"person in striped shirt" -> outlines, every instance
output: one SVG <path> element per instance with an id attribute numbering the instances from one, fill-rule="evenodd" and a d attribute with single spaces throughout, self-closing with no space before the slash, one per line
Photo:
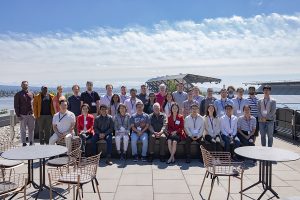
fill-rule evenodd
<path id="1" fill-rule="evenodd" d="M 256 90 L 254 86 L 250 86 L 248 89 L 248 91 L 249 97 L 247 99 L 249 102 L 251 116 L 255 117 L 256 119 L 256 129 L 254 135 L 255 136 L 254 139 L 254 144 L 255 142 L 255 141 L 259 134 L 259 130 L 258 115 L 258 106 L 257 104 L 259 99 L 256 97 L 256 93 L 255 89 Z"/>

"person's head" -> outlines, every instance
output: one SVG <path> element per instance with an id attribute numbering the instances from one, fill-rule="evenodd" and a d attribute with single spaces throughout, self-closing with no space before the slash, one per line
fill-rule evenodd
<path id="1" fill-rule="evenodd" d="M 188 100 L 193 100 L 193 90 L 191 89 L 189 89 L 187 93 L 188 95 Z"/>
<path id="2" fill-rule="evenodd" d="M 242 98 L 244 93 L 244 89 L 242 87 L 238 87 L 240 88 L 237 88 L 236 92 L 238 97 L 241 98 Z"/>
<path id="3" fill-rule="evenodd" d="M 81 110 L 81 114 L 86 115 L 88 114 L 89 109 L 90 109 L 88 104 L 84 103 L 83 105 L 82 103 Z"/>
<path id="4" fill-rule="evenodd" d="M 22 90 L 27 91 L 28 89 L 28 81 L 23 81 L 22 80 L 21 85 Z"/>
<path id="5" fill-rule="evenodd" d="M 121 86 L 121 94 L 124 95 L 125 95 L 127 91 L 126 86 Z"/>
<path id="6" fill-rule="evenodd" d="M 227 116 L 231 116 L 233 112 L 233 106 L 230 104 L 226 104 L 225 107 L 225 111 Z"/>
<path id="7" fill-rule="evenodd" d="M 251 95 L 255 95 L 256 93 L 256 88 L 252 86 L 251 85 L 248 89 L 248 94 Z"/>
<path id="8" fill-rule="evenodd" d="M 61 85 L 60 85 L 58 86 L 57 87 L 57 95 L 62 95 L 63 91 L 63 89 Z"/>
<path id="9" fill-rule="evenodd" d="M 137 102 L 136 105 L 136 112 L 139 114 L 143 113 L 144 105 L 142 102 Z"/>
<path id="10" fill-rule="evenodd" d="M 199 96 L 201 92 L 199 88 L 200 87 L 195 86 L 194 88 L 193 86 L 193 92 L 194 96 Z"/>
<path id="11" fill-rule="evenodd" d="M 248 105 L 244 105 L 243 107 L 243 111 L 245 116 L 250 116 L 251 114 L 251 107 Z"/>
<path id="12" fill-rule="evenodd" d="M 118 108 L 117 110 L 119 114 L 124 115 L 125 115 L 125 114 L 127 111 L 127 107 L 123 104 L 121 103 Z"/>
<path id="13" fill-rule="evenodd" d="M 224 98 L 222 99 L 227 98 L 227 90 L 223 88 L 223 89 L 220 90 L 221 99 L 222 98 Z"/>
<path id="14" fill-rule="evenodd" d="M 177 85 L 177 91 L 179 92 L 183 92 L 184 88 L 184 84 L 181 82 L 179 83 L 177 83 L 176 87 Z"/>
<path id="15" fill-rule="evenodd" d="M 61 112 L 65 112 L 67 110 L 68 104 L 68 103 L 66 99 L 63 98 L 59 100 L 59 104 L 60 110 Z"/>
<path id="16" fill-rule="evenodd" d="M 47 86 L 42 86 L 41 89 L 42 96 L 43 94 L 44 96 L 48 94 L 48 87 Z"/>
<path id="17" fill-rule="evenodd" d="M 154 104 L 156 101 L 156 97 L 155 93 L 151 93 L 153 92 L 149 93 L 149 101 L 148 99 L 149 103 L 150 103 Z"/>
<path id="18" fill-rule="evenodd" d="M 165 93 L 166 91 L 166 85 L 164 84 L 160 84 L 159 87 L 159 92 L 161 93 Z"/>
<path id="19" fill-rule="evenodd" d="M 108 95 L 111 95 L 113 91 L 113 85 L 111 84 L 107 84 L 106 87 L 105 87 Z"/>
<path id="20" fill-rule="evenodd" d="M 213 116 L 215 118 L 217 115 L 215 108 L 213 104 L 209 104 L 206 111 L 206 116 Z"/>
<path id="21" fill-rule="evenodd" d="M 191 114 L 195 116 L 196 115 L 199 113 L 199 105 L 197 104 L 192 104 L 191 107 Z"/>
<path id="22" fill-rule="evenodd" d="M 73 85 L 72 88 L 73 94 L 77 96 L 79 94 L 80 90 L 80 89 L 79 85 L 75 84 L 77 85 Z"/>
<path id="23" fill-rule="evenodd" d="M 140 91 L 142 94 L 146 94 L 147 90 L 147 89 L 146 85 L 143 84 L 142 86 L 141 84 Z"/>
<path id="24" fill-rule="evenodd" d="M 133 88 L 129 90 L 131 91 L 130 92 L 131 98 L 135 98 L 137 93 L 137 90 Z"/>
<path id="25" fill-rule="evenodd" d="M 167 92 L 166 96 L 165 97 L 166 102 L 174 102 L 174 100 L 173 96 L 171 92 Z"/>
<path id="26" fill-rule="evenodd" d="M 207 91 L 207 97 L 211 98 L 213 95 L 213 89 L 212 88 L 208 88 Z"/>
<path id="27" fill-rule="evenodd" d="M 266 84 L 263 88 L 263 92 L 265 96 L 269 96 L 271 92 L 271 86 L 267 85 Z"/>
<path id="28" fill-rule="evenodd" d="M 87 81 L 86 83 L 86 87 L 87 91 L 92 91 L 93 89 L 93 82 L 91 81 Z"/>
<path id="29" fill-rule="evenodd" d="M 100 115 L 105 116 L 106 116 L 108 112 L 108 108 L 107 105 L 103 104 L 101 105 L 100 106 Z"/>
<path id="30" fill-rule="evenodd" d="M 228 95 L 229 97 L 233 97 L 234 95 L 235 90 L 234 86 L 228 86 L 227 89 Z"/>
<path id="31" fill-rule="evenodd" d="M 115 103 L 120 103 L 120 98 L 118 94 L 113 94 L 112 98 L 111 99 L 111 105 L 113 105 Z"/>
<path id="32" fill-rule="evenodd" d="M 153 111 L 155 114 L 159 114 L 160 112 L 160 104 L 158 103 L 154 103 L 153 106 Z"/>
<path id="33" fill-rule="evenodd" d="M 177 103 L 173 103 L 171 107 L 172 115 L 176 115 L 179 114 L 179 105 Z"/>

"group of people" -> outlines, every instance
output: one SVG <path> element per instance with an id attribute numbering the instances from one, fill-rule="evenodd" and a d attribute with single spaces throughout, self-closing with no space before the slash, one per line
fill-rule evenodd
<path id="1" fill-rule="evenodd" d="M 98 150 L 97 141 L 106 140 L 106 163 L 111 165 L 112 143 L 114 135 L 117 152 L 121 159 L 126 159 L 128 146 L 130 140 L 133 160 L 153 161 L 156 141 L 159 140 L 159 158 L 162 163 L 166 161 L 165 147 L 167 143 L 170 155 L 166 163 L 174 163 L 177 144 L 185 140 L 185 151 L 187 164 L 191 161 L 191 143 L 196 142 L 212 151 L 230 151 L 234 155 L 234 147 L 254 145 L 259 130 L 261 137 L 261 145 L 265 147 L 268 139 L 268 146 L 272 147 L 276 107 L 276 101 L 270 97 L 271 87 L 267 85 L 263 87 L 264 97 L 260 99 L 256 98 L 255 87 L 248 87 L 249 96 L 244 98 L 244 89 L 231 87 L 221 89 L 219 99 L 213 96 L 214 92 L 212 88 L 208 88 L 206 97 L 202 96 L 199 88 L 195 87 L 185 92 L 183 83 L 177 83 L 177 90 L 171 93 L 167 91 L 167 85 L 160 84 L 158 93 L 147 93 L 147 86 L 142 84 L 139 95 L 136 89 L 131 89 L 128 96 L 126 86 L 121 86 L 121 94 L 113 94 L 113 85 L 106 84 L 106 95 L 100 96 L 93 88 L 93 83 L 89 81 L 86 84 L 86 91 L 81 93 L 78 84 L 72 87 L 73 95 L 67 98 L 63 96 L 63 88 L 58 86 L 56 95 L 49 94 L 47 86 L 42 86 L 41 90 L 36 96 L 28 90 L 28 81 L 23 81 L 21 85 L 22 90 L 15 95 L 14 104 L 16 114 L 20 121 L 21 142 L 26 146 L 26 128 L 28 128 L 28 135 L 29 145 L 33 145 L 35 120 L 38 124 L 40 144 L 54 144 L 59 140 L 64 139 L 68 149 L 71 150 L 72 138 L 76 134 L 82 138 L 82 150 L 85 151 L 86 143 L 89 139 L 92 144 L 92 154 L 96 154 Z M 142 151 L 140 157 L 138 152 L 137 141 L 142 141 Z"/>

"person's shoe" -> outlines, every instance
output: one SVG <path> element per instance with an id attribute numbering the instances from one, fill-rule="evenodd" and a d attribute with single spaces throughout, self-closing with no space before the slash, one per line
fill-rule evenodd
<path id="1" fill-rule="evenodd" d="M 28 145 L 25 143 L 24 142 L 22 146 L 23 146 L 23 147 Z"/>
<path id="2" fill-rule="evenodd" d="M 106 162 L 107 165 L 113 165 L 113 162 L 111 160 L 107 159 Z"/>
<path id="3" fill-rule="evenodd" d="M 33 144 L 33 142 L 29 142 L 31 143 L 28 145 L 32 146 Z"/>
<path id="4" fill-rule="evenodd" d="M 125 152 L 123 152 L 123 156 L 124 160 L 127 160 L 127 153 Z"/>
<path id="5" fill-rule="evenodd" d="M 191 156 L 187 156 L 186 159 L 186 163 L 190 163 L 191 162 L 190 157 Z"/>
<path id="6" fill-rule="evenodd" d="M 165 157 L 164 156 L 160 156 L 160 162 L 165 162 Z"/>
<path id="7" fill-rule="evenodd" d="M 122 160 L 123 160 L 123 154 L 121 153 L 119 153 L 119 159 Z"/>
<path id="8" fill-rule="evenodd" d="M 134 155 L 133 161 L 136 162 L 138 162 L 139 159 L 138 155 Z"/>
<path id="9" fill-rule="evenodd" d="M 148 161 L 151 162 L 153 162 L 153 154 L 150 154 L 149 157 Z"/>
<path id="10" fill-rule="evenodd" d="M 142 161 L 143 162 L 147 162 L 147 158 L 144 156 L 143 155 L 141 159 Z"/>

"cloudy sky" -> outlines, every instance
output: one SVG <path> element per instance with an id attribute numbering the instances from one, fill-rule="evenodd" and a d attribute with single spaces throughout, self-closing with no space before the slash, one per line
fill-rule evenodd
<path id="1" fill-rule="evenodd" d="M 190 73 L 221 78 L 223 84 L 232 84 L 237 86 L 244 82 L 251 81 L 282 80 L 300 80 L 300 0 L 283 1 L 266 0 L 236 1 L 168 0 L 100 0 L 88 1 L 30 0 L 26 1 L 6 0 L 0 2 L 0 84 L 15 85 L 24 79 L 29 80 L 31 85 L 47 84 L 53 86 L 60 84 L 69 86 L 75 83 L 83 84 L 88 80 L 94 81 L 98 87 L 111 83 L 117 86 L 125 83 L 130 86 L 138 85 L 153 77 L 183 73 Z"/>

